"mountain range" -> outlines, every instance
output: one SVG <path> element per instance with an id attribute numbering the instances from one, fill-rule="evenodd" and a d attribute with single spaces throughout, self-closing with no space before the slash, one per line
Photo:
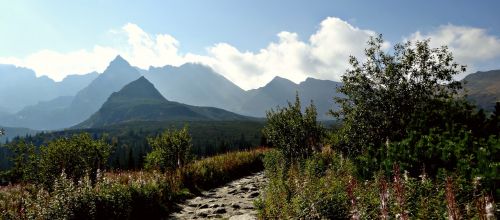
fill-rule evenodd
<path id="1" fill-rule="evenodd" d="M 276 77 L 266 85 L 260 88 L 247 91 L 242 89 L 210 68 L 199 64 L 188 63 L 179 67 L 167 66 L 159 68 L 150 68 L 144 75 L 147 79 L 151 81 L 163 96 L 169 100 L 177 101 L 187 104 L 201 106 L 211 106 L 225 109 L 240 114 L 256 117 L 265 117 L 267 110 L 280 106 L 282 107 L 287 105 L 288 101 L 294 101 L 297 91 L 302 101 L 308 103 L 313 99 L 319 113 L 318 118 L 322 120 L 327 120 L 332 118 L 326 114 L 329 109 L 336 107 L 333 101 L 333 96 L 338 96 L 336 89 L 342 83 L 326 80 L 319 80 L 311 78 L 307 78 L 304 82 L 297 84 L 285 78 Z"/>
<path id="2" fill-rule="evenodd" d="M 40 130 L 52 130 L 66 128 L 77 124 L 83 121 L 99 109 L 106 100 L 113 92 L 117 91 L 127 84 L 141 76 L 137 69 L 131 67 L 129 63 L 118 55 L 109 65 L 105 71 L 94 79 L 80 90 L 73 96 L 61 96 L 48 101 L 40 102 L 35 105 L 25 107 L 20 111 L 13 115 L 0 117 L 0 124 L 5 126 L 20 127 L 25 127 Z"/>
<path id="3" fill-rule="evenodd" d="M 26 68 L 16 67 L 12 65 L 4 65 L 0 64 L 0 81 L 2 84 L 0 87 L 0 115 L 4 115 L 17 112 L 23 108 L 30 105 L 35 105 L 39 102 L 47 101 L 62 96 L 73 96 L 98 76 L 99 75 L 95 72 L 83 75 L 69 75 L 60 82 L 57 82 L 45 76 L 37 77 L 34 71 Z"/>
<path id="4" fill-rule="evenodd" d="M 211 69 L 205 66 L 197 64 L 188 63 L 179 67 L 167 66 L 159 68 L 150 68 L 144 75 L 148 80 L 152 82 L 159 91 L 166 99 L 192 105 L 203 106 L 211 106 L 221 108 L 232 111 L 238 112 L 240 106 L 245 98 L 245 91 Z"/>
<path id="5" fill-rule="evenodd" d="M 294 101 L 297 91 L 304 107 L 312 100 L 318 109 L 318 119 L 323 120 L 334 119 L 326 113 L 333 108 L 337 108 L 332 97 L 341 96 L 335 89 L 343 84 L 338 82 L 309 78 L 298 84 L 284 78 L 276 77 L 263 87 L 246 91 L 206 66 L 199 64 L 189 63 L 176 67 L 172 66 L 154 67 L 145 70 L 134 67 L 118 55 L 101 74 L 93 73 L 80 76 L 70 76 L 57 83 L 46 77 L 37 77 L 32 70 L 5 65 L 0 65 L 0 79 L 9 80 L 5 87 L 0 87 L 0 125 L 11 127 L 22 127 L 40 130 L 53 130 L 74 127 L 87 127 L 104 126 L 110 123 L 118 123 L 130 120 L 168 120 L 179 119 L 214 120 L 243 119 L 242 115 L 263 118 L 269 109 L 287 105 L 288 101 Z M 468 97 L 480 106 L 489 110 L 500 96 L 500 70 L 470 74 L 464 79 Z M 224 111 L 223 117 L 209 117 L 211 110 L 199 110 L 197 106 L 206 106 L 218 111 Z M 181 109 L 193 115 L 184 117 L 172 111 L 175 109 Z M 142 94 L 142 90 L 147 91 L 147 96 L 137 98 L 132 93 Z M 143 111 L 150 115 L 141 115 Z M 162 111 L 169 112 L 162 116 Z M 145 102 L 150 104 L 145 108 Z"/>
<path id="6" fill-rule="evenodd" d="M 251 118 L 240 115 L 221 109 L 213 107 L 201 107 L 188 105 L 176 102 L 169 101 L 162 96 L 154 86 L 144 76 L 128 84 L 119 91 L 112 94 L 97 112 L 93 114 L 90 118 L 79 124 L 74 128 L 97 128 L 133 121 L 206 121 L 213 120 L 217 121 L 238 120 L 248 120 Z"/>

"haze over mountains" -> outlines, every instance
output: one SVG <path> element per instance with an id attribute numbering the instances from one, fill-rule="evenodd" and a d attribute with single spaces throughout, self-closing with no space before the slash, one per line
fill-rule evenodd
<path id="1" fill-rule="evenodd" d="M 244 101 L 245 95 L 245 91 L 211 69 L 203 65 L 188 63 L 179 67 L 167 66 L 159 68 L 151 67 L 144 75 L 148 80 L 152 82 L 159 91 L 166 99 L 181 102 L 187 104 L 201 106 L 211 106 L 237 112 L 239 111 L 239 107 Z"/>
<path id="2" fill-rule="evenodd" d="M 18 67 L 11 65 L 4 65 L 0 64 L 0 80 L 2 84 L 0 87 L 0 111 L 5 114 L 19 111 L 24 107 L 31 105 L 35 105 L 41 101 L 47 101 L 62 96 L 73 96 L 80 90 L 87 85 L 99 75 L 95 72 L 84 75 L 70 75 L 60 82 L 56 82 L 46 76 L 38 77 L 36 76 L 35 72 L 29 69 Z"/>
<path id="3" fill-rule="evenodd" d="M 221 108 L 241 114 L 256 117 L 265 117 L 266 111 L 277 106 L 286 106 L 288 101 L 294 101 L 297 91 L 302 101 L 307 104 L 313 99 L 319 113 L 318 117 L 322 120 L 327 120 L 332 118 L 325 114 L 334 106 L 333 97 L 337 94 L 336 89 L 341 83 L 325 80 L 320 80 L 309 78 L 304 82 L 297 84 L 287 79 L 276 77 L 264 87 L 247 91 L 242 89 L 208 67 L 198 64 L 187 63 L 179 67 L 166 66 L 159 68 L 151 68 L 144 74 L 147 79 L 151 81 L 164 97 L 170 100 L 181 102 L 187 104 L 199 106 L 211 106 Z"/>
<path id="4" fill-rule="evenodd" d="M 80 90 L 72 97 L 58 97 L 47 102 L 42 102 L 34 106 L 27 107 L 15 114 L 0 118 L 0 124 L 5 126 L 20 127 L 24 127 L 41 130 L 49 130 L 66 128 L 77 124 L 81 122 L 97 111 L 110 95 L 132 81 L 140 77 L 140 73 L 136 69 L 132 67 L 122 58 L 118 56 L 109 64 L 108 68 Z"/>
<path id="5" fill-rule="evenodd" d="M 80 128 L 91 128 L 102 127 L 132 121 L 194 121 L 217 120 L 221 121 L 234 120 L 249 120 L 250 118 L 233 113 L 222 109 L 211 107 L 198 107 L 170 101 L 164 98 L 148 80 L 142 76 L 138 79 L 128 84 L 119 91 L 112 94 L 97 112 L 88 119 L 75 127 Z"/>
<path id="6" fill-rule="evenodd" d="M 168 66 L 143 70 L 132 66 L 118 55 L 102 74 L 92 73 L 85 75 L 68 77 L 61 82 L 56 82 L 46 77 L 36 77 L 32 70 L 5 65 L 0 65 L 0 78 L 6 82 L 0 89 L 0 113 L 0 126 L 21 127 L 40 130 L 51 130 L 68 128 L 78 125 L 78 127 L 96 127 L 133 120 L 246 120 L 250 118 L 241 116 L 265 117 L 266 111 L 277 106 L 286 106 L 288 101 L 294 101 L 297 91 L 304 107 L 312 100 L 318 109 L 318 117 L 321 121 L 334 119 L 327 114 L 328 110 L 336 107 L 332 97 L 340 95 L 335 90 L 342 83 L 332 81 L 309 78 L 298 84 L 286 79 L 277 77 L 261 88 L 245 91 L 208 67 L 198 64 L 189 63 L 178 67 Z M 469 91 L 469 99 L 474 100 L 483 108 L 491 109 L 500 96 L 500 71 L 480 72 L 466 76 L 466 87 Z M 195 106 L 215 107 L 213 108 L 199 108 Z"/>

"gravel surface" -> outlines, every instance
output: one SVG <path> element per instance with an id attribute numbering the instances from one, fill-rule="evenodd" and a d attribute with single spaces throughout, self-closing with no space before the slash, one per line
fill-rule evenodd
<path id="1" fill-rule="evenodd" d="M 227 184 L 222 187 L 216 188 L 209 191 L 203 192 L 201 196 L 188 200 L 178 205 L 181 207 L 181 211 L 172 214 L 170 219 L 206 219 L 221 218 L 233 220 L 238 220 L 257 219 L 257 213 L 252 202 L 258 198 L 266 182 L 263 171 L 255 174 L 234 181 Z"/>

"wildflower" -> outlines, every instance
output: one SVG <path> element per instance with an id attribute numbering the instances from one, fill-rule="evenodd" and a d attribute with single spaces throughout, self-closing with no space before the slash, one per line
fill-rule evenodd
<path id="1" fill-rule="evenodd" d="M 419 175 L 420 180 L 421 178 L 421 183 L 424 183 L 428 180 L 427 175 L 426 173 L 421 173 L 423 174 Z"/>
<path id="2" fill-rule="evenodd" d="M 473 181 L 473 185 L 476 190 L 480 185 L 480 182 L 482 178 L 479 176 L 475 177 L 474 177 Z"/>
<path id="3" fill-rule="evenodd" d="M 495 219 L 495 210 L 493 200 L 490 196 L 486 196 L 485 201 L 486 199 L 485 212 L 486 210 L 486 215 L 487 219 Z"/>
<path id="4" fill-rule="evenodd" d="M 102 176 L 102 173 L 100 169 L 98 168 L 96 172 L 96 177 L 97 181 L 101 180 Z"/>

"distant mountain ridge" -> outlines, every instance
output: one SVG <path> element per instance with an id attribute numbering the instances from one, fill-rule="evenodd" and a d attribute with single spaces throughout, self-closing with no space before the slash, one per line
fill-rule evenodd
<path id="1" fill-rule="evenodd" d="M 45 102 L 41 102 L 36 105 L 27 107 L 14 115 L 0 117 L 0 123 L 13 127 L 25 127 L 40 130 L 53 130 L 67 128 L 83 121 L 89 117 L 98 110 L 110 95 L 114 92 L 120 90 L 123 86 L 140 77 L 139 72 L 120 56 L 117 56 L 109 65 L 105 71 L 100 74 L 87 85 L 80 90 L 74 97 L 59 97 Z"/>
<path id="2" fill-rule="evenodd" d="M 328 80 L 320 80 L 309 78 L 298 84 L 284 78 L 276 77 L 266 85 L 260 88 L 247 91 L 242 89 L 221 75 L 215 72 L 209 67 L 199 64 L 188 63 L 179 67 L 167 66 L 159 68 L 150 68 L 144 75 L 149 81 L 153 83 L 160 93 L 169 100 L 176 101 L 192 105 L 201 106 L 211 106 L 225 109 L 240 114 L 256 117 L 265 117 L 267 110 L 279 106 L 284 107 L 288 101 L 294 101 L 297 91 L 302 101 L 306 104 L 313 100 L 318 109 L 319 114 L 318 118 L 322 120 L 328 120 L 332 119 L 327 113 L 329 109 L 336 108 L 333 97 L 338 95 L 335 88 L 342 84 L 340 83 Z"/>
<path id="3" fill-rule="evenodd" d="M 86 119 L 100 108 L 112 93 L 117 91 L 127 84 L 141 76 L 139 72 L 120 56 L 117 56 L 109 65 L 104 72 L 95 79 L 86 87 L 77 93 L 70 106 L 69 107 L 69 111 L 74 112 L 74 117 L 71 124 L 76 124 Z"/>
<path id="4" fill-rule="evenodd" d="M 168 66 L 158 68 L 152 67 L 148 70 L 144 70 L 131 66 L 123 57 L 117 56 L 103 73 L 99 74 L 93 73 L 86 76 L 71 76 L 64 80 L 60 86 L 80 88 L 72 95 L 64 95 L 56 96 L 50 99 L 42 99 L 31 93 L 20 93 L 23 97 L 32 96 L 36 99 L 40 99 L 37 104 L 27 106 L 12 116 L 4 107 L 10 104 L 4 99 L 0 99 L 0 124 L 11 127 L 24 127 L 39 130 L 48 130 L 68 128 L 87 120 L 92 115 L 100 110 L 114 92 L 118 92 L 126 85 L 142 76 L 148 81 L 154 85 L 156 91 L 170 103 L 175 103 L 186 106 L 209 106 L 228 110 L 237 114 L 255 117 L 265 117 L 266 111 L 277 106 L 285 107 L 288 101 L 294 102 L 297 91 L 304 106 L 308 105 L 312 99 L 318 110 L 318 120 L 329 120 L 333 119 L 327 112 L 338 107 L 334 102 L 333 97 L 342 96 L 335 90 L 343 83 L 326 80 L 321 80 L 309 78 L 298 84 L 284 78 L 276 77 L 263 87 L 247 91 L 243 90 L 221 75 L 204 65 L 189 63 L 178 67 Z M 481 107 L 491 110 L 495 103 L 500 97 L 500 69 L 484 72 L 479 72 L 468 75 L 464 80 L 468 82 L 465 86 L 469 94 L 468 99 L 476 103 Z M 27 73 L 20 74 L 20 79 L 11 79 L 15 82 L 26 80 L 30 82 L 35 76 L 34 72 L 26 69 L 21 69 Z M 0 67 L 0 79 L 7 79 L 13 75 L 2 72 Z M 45 77 L 40 77 L 40 83 L 52 81 Z M 17 96 L 7 92 L 3 97 L 12 98 Z M 89 80 L 88 85 L 79 85 L 85 80 Z M 33 85 L 33 88 L 42 88 L 42 85 Z M 10 88 L 10 84 L 0 89 Z M 24 88 L 22 82 L 19 88 Z M 118 97 L 112 97 L 115 102 Z M 192 109 L 184 107 L 186 111 Z M 5 65 L 0 66 L 9 69 Z"/>
<path id="5" fill-rule="evenodd" d="M 277 106 L 286 106 L 288 101 L 294 101 L 296 92 L 298 92 L 304 104 L 308 104 L 312 99 L 318 109 L 319 119 L 324 120 L 332 119 L 326 113 L 331 108 L 335 106 L 332 97 L 336 95 L 335 87 L 340 83 L 326 80 L 318 80 L 310 78 L 299 84 L 294 83 L 289 80 L 278 77 L 274 79 L 265 86 L 254 90 L 245 91 L 227 79 L 210 68 L 200 64 L 188 63 L 178 67 L 166 66 L 158 68 L 152 67 L 148 70 L 144 70 L 131 66 L 122 56 L 117 56 L 109 65 L 107 69 L 74 95 L 54 98 L 31 106 L 26 107 L 14 115 L 6 116 L 0 115 L 0 122 L 10 126 L 31 128 L 41 130 L 61 129 L 73 126 L 84 121 L 99 110 L 113 92 L 117 92 L 125 85 L 137 79 L 142 75 L 154 85 L 164 98 L 171 101 L 196 106 L 207 106 L 224 109 L 242 115 L 246 115 L 254 117 L 265 117 L 266 111 Z"/>
<path id="6" fill-rule="evenodd" d="M 265 117 L 267 111 L 278 106 L 283 107 L 287 106 L 288 102 L 294 102 L 296 94 L 298 93 L 304 109 L 312 100 L 318 111 L 318 119 L 323 120 L 332 120 L 333 118 L 327 114 L 330 109 L 335 109 L 339 107 L 334 102 L 333 97 L 342 96 L 336 92 L 336 88 L 342 85 L 341 83 L 328 80 L 321 80 L 309 78 L 302 82 L 297 84 L 287 79 L 279 77 L 275 77 L 273 80 L 263 87 L 256 89 L 247 91 L 248 95 L 247 98 L 241 108 L 238 112 L 242 114 L 258 117 Z"/>
<path id="7" fill-rule="evenodd" d="M 252 118 L 235 114 L 225 110 L 212 107 L 197 107 L 175 102 L 171 102 L 164 98 L 153 85 L 144 77 L 143 76 L 125 86 L 119 91 L 112 94 L 97 112 L 88 119 L 74 127 L 77 128 L 91 128 L 108 126 L 133 121 L 194 121 L 215 120 L 219 121 L 238 120 L 248 120 Z"/>
<path id="8" fill-rule="evenodd" d="M 464 87 L 467 93 L 467 99 L 475 103 L 479 107 L 489 111 L 493 111 L 495 104 L 495 102 L 500 101 L 500 70 L 493 70 L 489 71 L 472 73 L 465 77 L 462 81 L 465 82 Z"/>
<path id="9" fill-rule="evenodd" d="M 0 110 L 7 113 L 13 113 L 19 111 L 23 108 L 31 105 L 35 105 L 41 101 L 48 101 L 59 96 L 72 96 L 96 78 L 98 74 L 95 72 L 83 75 L 69 75 L 60 82 L 56 82 L 46 76 L 37 77 L 34 71 L 30 69 L 8 65 L 0 64 L 0 81 L 2 84 L 0 87 Z"/>
<path id="10" fill-rule="evenodd" d="M 167 66 L 159 68 L 151 68 L 143 75 L 150 81 L 151 81 L 162 95 L 169 100 L 181 102 L 187 104 L 199 106 L 209 106 L 221 108 L 232 111 L 238 111 L 240 105 L 244 102 L 245 91 L 221 75 L 215 72 L 211 68 L 198 64 L 188 63 L 179 67 Z"/>

